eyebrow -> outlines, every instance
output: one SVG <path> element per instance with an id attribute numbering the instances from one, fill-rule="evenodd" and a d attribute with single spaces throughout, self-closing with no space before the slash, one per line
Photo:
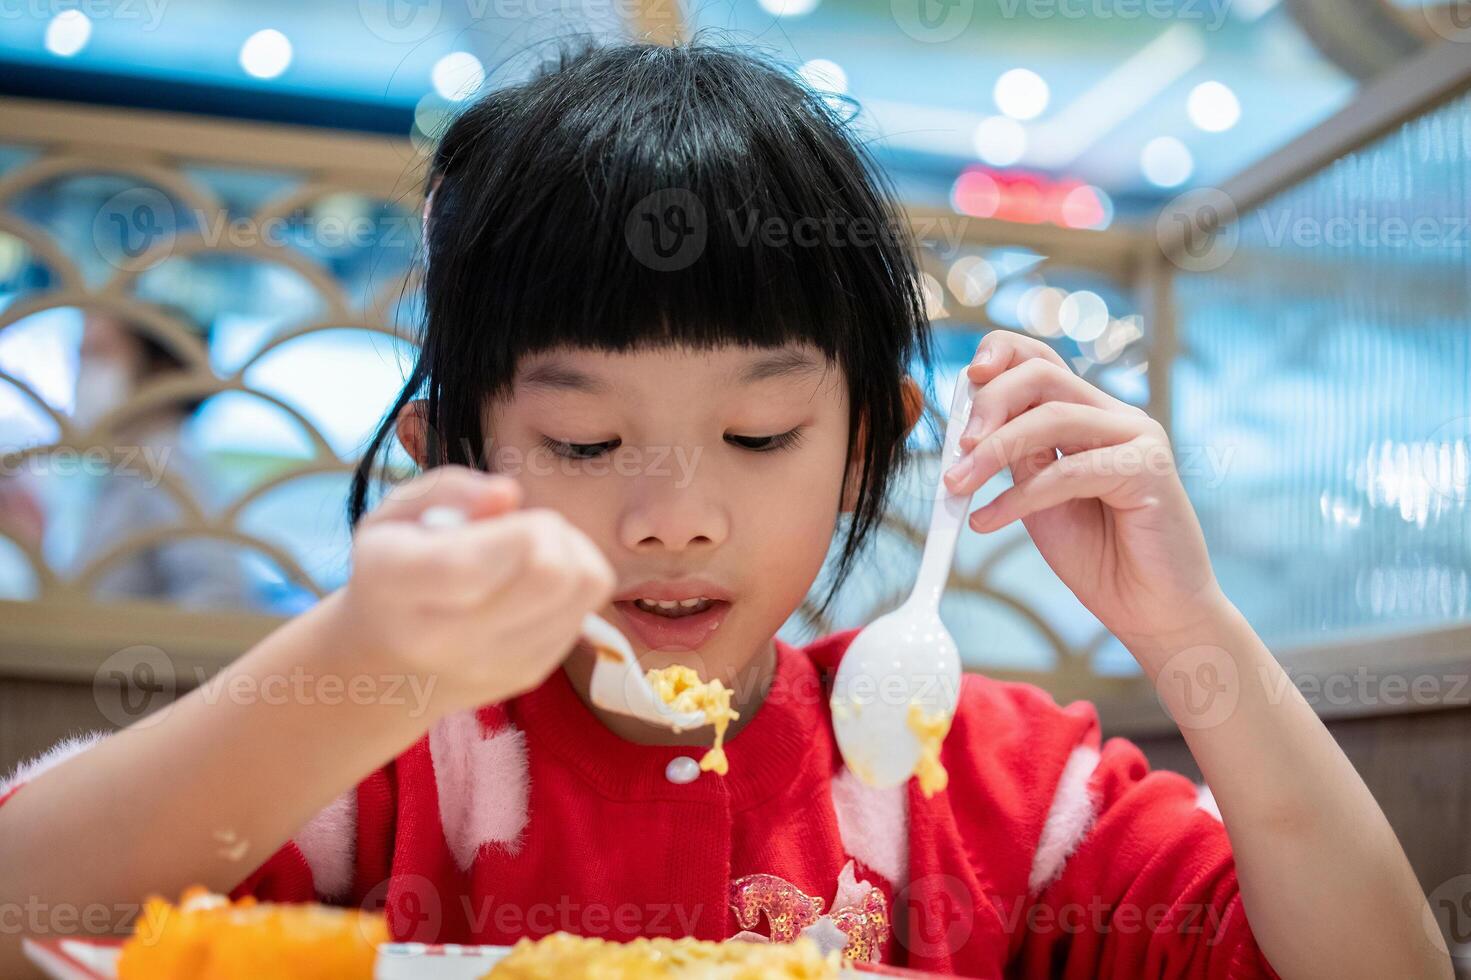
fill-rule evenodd
<path id="1" fill-rule="evenodd" d="M 561 363 L 552 361 L 529 368 L 517 382 L 518 386 L 545 390 L 582 392 L 592 394 L 605 394 L 611 390 L 611 385 L 603 379 Z M 802 350 L 784 349 L 756 358 L 736 374 L 736 383 L 751 384 L 768 380 L 820 373 L 824 366 Z"/>
<path id="2" fill-rule="evenodd" d="M 792 349 L 784 349 L 772 354 L 765 355 L 748 364 L 738 377 L 740 383 L 750 384 L 766 380 L 819 373 L 823 370 L 823 365 L 803 351 Z"/>
<path id="3" fill-rule="evenodd" d="M 549 362 L 528 369 L 523 377 L 516 382 L 520 386 L 548 390 L 568 390 L 599 394 L 606 393 L 610 388 L 607 382 L 597 377 L 556 362 Z"/>

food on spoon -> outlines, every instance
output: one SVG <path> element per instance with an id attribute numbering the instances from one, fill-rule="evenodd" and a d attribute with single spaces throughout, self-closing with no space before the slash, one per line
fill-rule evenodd
<path id="1" fill-rule="evenodd" d="M 941 745 L 951 726 L 953 715 L 941 711 L 933 714 L 927 714 L 919 703 L 910 703 L 906 724 L 920 741 L 921 753 L 914 772 L 924 795 L 927 799 L 948 785 L 948 774 L 940 760 Z"/>
<path id="2" fill-rule="evenodd" d="M 496 965 L 483 980 L 561 980 L 568 977 L 594 977 L 598 980 L 652 980 L 656 978 L 688 978 L 702 980 L 836 980 L 840 975 L 840 954 L 836 951 L 823 955 L 814 941 L 803 938 L 791 943 L 714 942 L 683 938 L 638 938 L 626 944 L 558 932 L 536 941 L 521 939 L 506 958 Z"/>
<path id="3" fill-rule="evenodd" d="M 117 967 L 117 980 L 256 980 L 267 977 L 288 977 L 299 980 L 372 980 L 377 945 L 390 939 L 383 914 L 320 905 L 259 903 L 248 897 L 234 903 L 197 885 L 185 890 L 177 907 L 156 895 L 148 898 L 133 935 L 123 945 Z"/>
<path id="4" fill-rule="evenodd" d="M 695 670 L 685 665 L 676 664 L 647 671 L 646 676 L 657 697 L 676 712 L 703 712 L 708 723 L 713 724 L 715 731 L 714 744 L 699 762 L 701 771 L 713 771 L 722 776 L 728 773 L 728 760 L 723 747 L 724 736 L 730 721 L 739 717 L 739 713 L 731 709 L 730 704 L 733 692 L 725 687 L 719 679 L 704 682 Z"/>

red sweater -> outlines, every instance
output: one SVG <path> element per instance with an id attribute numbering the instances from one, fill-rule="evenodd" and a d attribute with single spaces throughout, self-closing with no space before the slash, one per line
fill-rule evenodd
<path id="1" fill-rule="evenodd" d="M 1141 751 L 1121 738 L 1102 743 L 1094 708 L 1083 701 L 1062 708 L 1037 688 L 967 675 L 942 760 L 950 774 L 948 789 L 926 800 L 913 782 L 888 792 L 863 787 L 842 766 L 828 719 L 826 684 L 855 630 L 797 648 L 779 641 L 777 674 L 768 698 L 728 747 L 730 773 L 677 781 L 706 746 L 664 747 L 628 744 L 595 721 L 560 670 L 539 688 L 512 701 L 441 720 L 422 740 L 332 804 L 233 890 L 271 900 L 385 905 L 395 939 L 504 944 L 561 930 L 619 940 L 655 935 L 786 940 L 803 932 L 850 956 L 976 977 L 1244 978 L 1276 976 L 1260 954 L 1245 918 L 1227 836 L 1207 793 L 1176 773 L 1150 772 Z M 37 768 L 0 787 L 0 802 Z"/>

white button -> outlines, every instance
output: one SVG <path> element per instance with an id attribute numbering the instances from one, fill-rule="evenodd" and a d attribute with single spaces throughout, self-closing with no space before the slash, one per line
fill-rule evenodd
<path id="1" fill-rule="evenodd" d="M 697 761 L 687 756 L 680 756 L 667 763 L 665 775 L 669 782 L 677 784 L 688 784 L 699 777 L 700 771 Z"/>

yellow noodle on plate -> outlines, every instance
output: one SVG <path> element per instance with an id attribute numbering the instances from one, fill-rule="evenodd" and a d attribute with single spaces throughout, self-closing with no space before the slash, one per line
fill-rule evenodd
<path id="1" fill-rule="evenodd" d="M 790 943 L 767 944 L 738 941 L 714 942 L 691 939 L 640 938 L 626 944 L 558 932 L 537 941 L 524 939 L 482 980 L 561 980 L 578 977 L 587 980 L 659 980 L 664 977 L 691 980 L 834 980 L 840 976 L 840 954 L 835 951 L 824 955 L 810 938 Z"/>

